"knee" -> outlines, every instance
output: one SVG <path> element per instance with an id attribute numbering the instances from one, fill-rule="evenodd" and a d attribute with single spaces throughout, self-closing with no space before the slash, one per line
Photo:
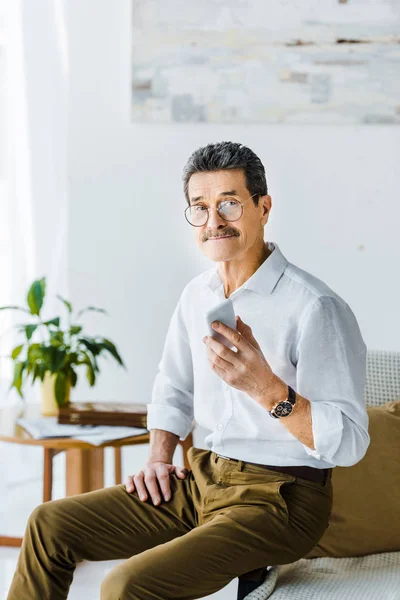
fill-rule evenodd
<path id="1" fill-rule="evenodd" d="M 156 597 L 153 589 L 147 578 L 144 578 L 139 567 L 137 570 L 134 565 L 130 564 L 127 569 L 127 563 L 122 563 L 110 571 L 102 581 L 100 591 L 100 600 L 149 600 Z"/>
<path id="2" fill-rule="evenodd" d="M 115 567 L 103 580 L 101 584 L 100 595 L 100 600 L 126 600 L 128 597 L 127 593 L 128 585 L 127 581 L 123 578 Z M 131 600 L 132 595 L 128 596 Z"/>
<path id="3" fill-rule="evenodd" d="M 37 506 L 31 513 L 28 519 L 28 526 L 35 528 L 43 524 L 48 522 L 49 514 L 48 503 L 44 503 Z"/>
<path id="4" fill-rule="evenodd" d="M 61 540 L 66 533 L 65 525 L 62 521 L 62 516 L 57 509 L 56 502 L 58 501 L 54 500 L 38 505 L 31 513 L 28 519 L 27 528 L 28 536 L 35 537 L 39 536 L 41 540 L 46 542 L 46 545 L 54 546 L 55 540 Z"/>

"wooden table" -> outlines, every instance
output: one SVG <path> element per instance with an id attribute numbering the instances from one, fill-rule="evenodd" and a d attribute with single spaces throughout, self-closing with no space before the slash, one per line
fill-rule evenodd
<path id="1" fill-rule="evenodd" d="M 27 445 L 42 446 L 44 450 L 43 502 L 51 500 L 52 492 L 53 458 L 62 451 L 66 451 L 66 496 L 73 495 L 103 488 L 104 484 L 104 447 L 114 447 L 115 484 L 120 484 L 122 479 L 121 466 L 121 447 L 142 444 L 150 442 L 150 433 L 107 442 L 99 446 L 93 446 L 88 443 L 69 438 L 55 438 L 35 440 L 16 422 L 19 417 L 34 419 L 41 417 L 40 404 L 25 404 L 22 408 L 18 405 L 0 408 L 0 441 Z M 187 451 L 193 444 L 192 433 L 183 441 L 179 441 L 183 451 L 184 465 L 190 469 L 187 457 Z M 23 538 L 5 537 L 0 534 L 0 546 L 20 546 Z"/>

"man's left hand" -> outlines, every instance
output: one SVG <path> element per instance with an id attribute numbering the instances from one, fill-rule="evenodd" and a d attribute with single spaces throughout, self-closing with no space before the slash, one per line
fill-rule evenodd
<path id="1" fill-rule="evenodd" d="M 269 409 L 280 399 L 284 399 L 287 388 L 282 380 L 275 375 L 264 356 L 258 343 L 254 337 L 250 326 L 245 323 L 237 316 L 237 331 L 218 321 L 212 323 L 213 329 L 228 339 L 238 351 L 236 352 L 210 336 L 204 336 L 203 341 L 207 347 L 208 359 L 212 370 L 230 385 L 246 393 L 261 405 Z"/>

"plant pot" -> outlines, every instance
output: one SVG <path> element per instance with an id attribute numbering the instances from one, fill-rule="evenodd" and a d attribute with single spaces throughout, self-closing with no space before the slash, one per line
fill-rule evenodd
<path id="1" fill-rule="evenodd" d="M 41 414 L 44 416 L 58 416 L 58 405 L 56 401 L 54 387 L 56 375 L 46 372 L 44 379 L 41 385 Z M 71 386 L 69 380 L 67 383 L 66 400 L 64 404 L 68 404 L 70 399 L 70 390 Z"/>

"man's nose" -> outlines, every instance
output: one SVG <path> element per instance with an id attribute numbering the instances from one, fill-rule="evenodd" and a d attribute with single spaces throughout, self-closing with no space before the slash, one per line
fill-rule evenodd
<path id="1" fill-rule="evenodd" d="M 213 207 L 209 208 L 209 216 L 208 220 L 207 225 L 210 229 L 217 229 L 217 227 L 223 225 L 223 226 L 227 225 L 228 221 L 227 221 L 220 216 L 218 212 L 217 207 Z"/>

